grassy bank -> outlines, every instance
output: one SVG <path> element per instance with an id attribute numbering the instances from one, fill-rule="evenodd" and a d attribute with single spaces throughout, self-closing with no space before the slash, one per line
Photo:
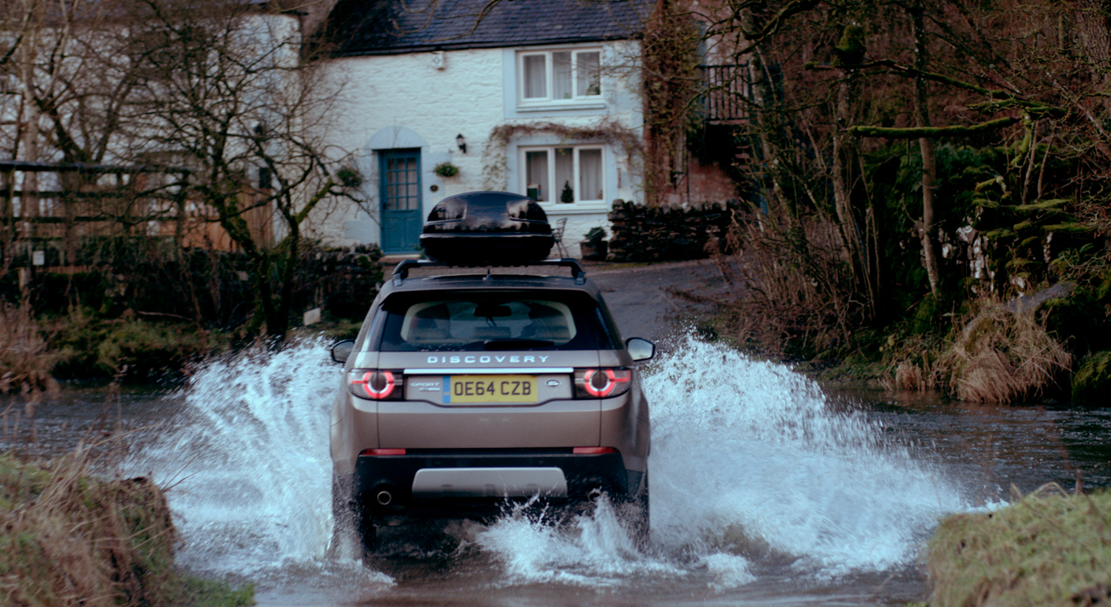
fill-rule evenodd
<path id="1" fill-rule="evenodd" d="M 1107 604 L 1111 598 L 1111 492 L 1069 496 L 1052 485 L 1026 497 L 1008 507 L 991 513 L 957 514 L 942 521 L 927 548 L 927 567 L 933 587 L 930 603 L 935 607 L 1020 606 L 1065 606 Z"/>
<path id="2" fill-rule="evenodd" d="M 0 591 L 0 605 L 46 607 L 66 605 L 107 606 L 233 606 L 254 604 L 251 587 L 237 588 L 193 578 L 175 569 L 173 555 L 178 539 L 163 493 L 146 478 L 106 481 L 91 474 L 86 456 L 79 453 L 46 463 L 25 463 L 9 455 L 0 456 Z"/>

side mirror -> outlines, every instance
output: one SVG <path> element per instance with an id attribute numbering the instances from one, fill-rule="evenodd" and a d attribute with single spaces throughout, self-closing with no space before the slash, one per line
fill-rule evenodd
<path id="1" fill-rule="evenodd" d="M 330 347 L 331 355 L 334 362 L 339 363 L 345 363 L 354 349 L 355 344 L 354 340 L 347 339 L 337 342 Z"/>
<path id="2" fill-rule="evenodd" d="M 652 342 L 641 338 L 628 338 L 625 343 L 628 351 L 634 362 L 639 362 L 651 359 L 654 355 L 655 351 L 655 347 Z"/>

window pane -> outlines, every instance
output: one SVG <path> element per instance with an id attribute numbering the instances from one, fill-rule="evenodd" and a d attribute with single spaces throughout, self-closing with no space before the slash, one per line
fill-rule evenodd
<path id="1" fill-rule="evenodd" d="M 559 189 L 558 200 L 561 203 L 572 203 L 575 201 L 574 194 L 574 167 L 573 148 L 555 148 L 555 186 Z"/>
<path id="2" fill-rule="evenodd" d="M 596 52 L 584 52 L 576 54 L 576 82 L 577 94 L 580 96 L 595 96 L 601 94 L 600 87 L 600 53 Z"/>
<path id="3" fill-rule="evenodd" d="M 404 210 L 415 210 L 419 208 L 419 196 L 417 166 L 416 158 L 406 159 L 404 179 L 406 187 L 406 199 L 404 205 Z"/>
<path id="4" fill-rule="evenodd" d="M 548 176 L 548 158 L 547 151 L 527 151 L 526 156 L 526 194 L 539 202 L 550 202 L 549 191 L 550 187 Z"/>
<path id="5" fill-rule="evenodd" d="M 390 157 L 387 161 L 387 174 L 385 177 L 387 185 L 387 199 L 384 206 L 389 210 L 398 210 L 397 202 L 399 195 L 397 183 L 398 179 L 397 175 L 398 169 L 398 160 Z"/>
<path id="6" fill-rule="evenodd" d="M 571 52 L 555 52 L 553 55 L 553 99 L 569 99 L 573 97 L 572 84 Z"/>
<path id="7" fill-rule="evenodd" d="M 546 83 L 546 59 L 544 55 L 526 55 L 523 59 L 524 98 L 547 98 Z"/>
<path id="8" fill-rule="evenodd" d="M 602 151 L 598 149 L 584 149 L 579 151 L 579 180 L 580 186 L 579 197 L 580 201 L 591 200 L 604 200 L 602 181 Z"/>
<path id="9" fill-rule="evenodd" d="M 503 338 L 508 331 L 508 339 L 534 339 L 553 342 L 550 346 L 536 344 L 531 350 L 610 350 L 620 346 L 601 315 L 596 301 L 579 293 L 556 292 L 544 299 L 523 299 L 504 295 L 487 295 L 459 292 L 454 295 L 439 294 L 439 298 L 416 301 L 411 297 L 393 297 L 385 301 L 386 320 L 379 334 L 367 337 L 383 351 L 397 352 L 442 351 L 487 351 L 485 340 Z M 498 315 L 491 318 L 491 307 L 497 308 Z"/>
<path id="10" fill-rule="evenodd" d="M 573 314 L 568 306 L 562 302 L 541 300 L 506 300 L 482 301 L 451 300 L 418 303 L 409 307 L 400 326 L 399 337 L 408 345 L 431 347 L 432 350 L 456 350 L 474 342 L 492 339 L 538 339 L 552 342 L 553 347 L 562 345 L 572 340 L 578 332 Z M 490 318 L 491 312 L 497 312 L 496 321 Z"/>
<path id="11" fill-rule="evenodd" d="M 419 176 L 417 170 L 417 158 L 387 158 L 386 163 L 386 199 L 384 203 L 384 208 L 392 211 L 415 210 L 420 208 Z"/>

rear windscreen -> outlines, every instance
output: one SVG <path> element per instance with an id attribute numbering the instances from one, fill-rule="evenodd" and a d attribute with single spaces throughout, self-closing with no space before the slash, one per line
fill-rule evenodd
<path id="1" fill-rule="evenodd" d="M 615 341 L 595 300 L 580 294 L 567 294 L 560 296 L 528 294 L 517 296 L 502 294 L 453 294 L 435 293 L 436 297 L 418 299 L 392 298 L 383 307 L 386 317 L 380 340 L 380 351 L 472 351 L 495 350 L 582 350 L 615 349 Z"/>

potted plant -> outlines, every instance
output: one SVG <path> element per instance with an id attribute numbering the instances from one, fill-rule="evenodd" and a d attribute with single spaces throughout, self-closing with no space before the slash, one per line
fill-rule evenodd
<path id="1" fill-rule="evenodd" d="M 605 260 L 608 253 L 607 235 L 605 231 L 602 227 L 592 227 L 586 234 L 580 244 L 580 249 L 583 259 L 588 260 Z"/>
<path id="2" fill-rule="evenodd" d="M 453 177 L 459 173 L 459 168 L 449 162 L 445 162 L 438 164 L 433 168 L 433 172 L 440 177 L 447 178 Z"/>
<path id="3" fill-rule="evenodd" d="M 561 193 L 560 201 L 563 203 L 574 203 L 574 192 L 569 183 L 570 182 L 565 182 L 565 185 Z"/>

